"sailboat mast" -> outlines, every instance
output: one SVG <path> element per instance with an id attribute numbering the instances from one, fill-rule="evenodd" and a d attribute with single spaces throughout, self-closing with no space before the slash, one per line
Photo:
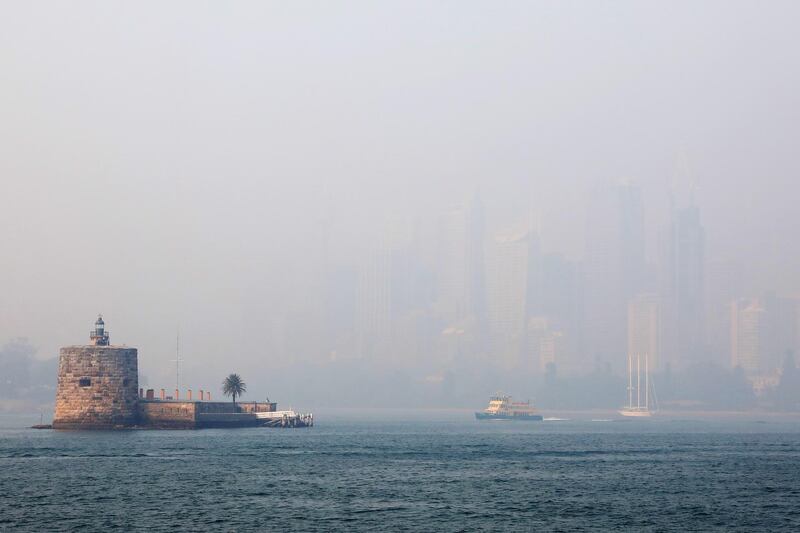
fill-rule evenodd
<path id="1" fill-rule="evenodd" d="M 645 398 L 645 408 L 649 410 L 649 371 L 648 354 L 646 351 L 645 356 L 645 379 L 646 383 Z"/>
<path id="2" fill-rule="evenodd" d="M 629 351 L 628 356 L 628 371 L 629 377 L 628 392 L 629 400 L 628 407 L 632 409 L 632 365 L 631 354 Z"/>
<path id="3" fill-rule="evenodd" d="M 181 361 L 180 354 L 180 330 L 178 325 L 176 332 L 176 360 L 175 358 L 176 366 L 176 390 L 180 390 L 180 365 Z"/>
<path id="4" fill-rule="evenodd" d="M 637 353 L 637 409 L 640 408 L 640 355 L 641 354 Z"/>

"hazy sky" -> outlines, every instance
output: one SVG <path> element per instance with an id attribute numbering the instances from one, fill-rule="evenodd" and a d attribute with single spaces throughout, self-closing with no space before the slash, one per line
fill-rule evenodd
<path id="1" fill-rule="evenodd" d="M 22 335 L 39 347 L 39 357 L 54 356 L 59 345 L 84 342 L 97 311 L 106 313 L 113 341 L 139 346 L 143 374 L 168 375 L 165 360 L 173 356 L 176 325 L 180 322 L 187 356 L 211 375 L 269 358 L 269 353 L 252 354 L 270 328 L 249 315 L 256 301 L 265 301 L 274 316 L 304 292 L 303 275 L 318 256 L 321 231 L 327 232 L 333 261 L 346 262 L 395 225 L 434 215 L 479 190 L 487 205 L 491 226 L 498 227 L 539 212 L 545 247 L 581 259 L 586 198 L 593 183 L 625 179 L 640 183 L 646 196 L 648 232 L 654 236 L 664 219 L 671 182 L 683 194 L 694 180 L 712 257 L 751 262 L 756 281 L 790 293 L 800 292 L 800 255 L 796 248 L 800 121 L 800 5 L 796 2 L 603 2 L 40 2 L 4 1 L 0 9 L 0 341 Z M 689 171 L 675 173 L 683 157 Z"/>

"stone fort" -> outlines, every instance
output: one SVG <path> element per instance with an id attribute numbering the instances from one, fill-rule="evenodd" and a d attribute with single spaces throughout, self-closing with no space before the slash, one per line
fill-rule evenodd
<path id="1" fill-rule="evenodd" d="M 191 390 L 187 391 L 185 400 L 179 400 L 179 389 L 171 396 L 167 396 L 162 388 L 160 397 L 156 399 L 153 389 L 143 390 L 138 386 L 138 352 L 136 348 L 111 345 L 103 318 L 99 316 L 90 335 L 90 343 L 86 345 L 67 346 L 60 349 L 55 411 L 52 427 L 56 429 L 110 429 L 140 427 L 172 429 L 190 429 L 208 427 L 237 427 L 275 424 L 277 404 L 272 402 L 211 402 L 210 393 L 199 392 L 198 398 L 193 399 Z"/>

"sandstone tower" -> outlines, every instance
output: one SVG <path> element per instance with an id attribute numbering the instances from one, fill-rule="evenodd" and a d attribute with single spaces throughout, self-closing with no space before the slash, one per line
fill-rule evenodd
<path id="1" fill-rule="evenodd" d="M 138 356 L 136 348 L 111 346 L 102 316 L 99 316 L 90 337 L 90 345 L 61 347 L 60 351 L 55 413 L 53 427 L 57 429 L 102 429 L 131 426 L 137 422 L 138 398 Z"/>

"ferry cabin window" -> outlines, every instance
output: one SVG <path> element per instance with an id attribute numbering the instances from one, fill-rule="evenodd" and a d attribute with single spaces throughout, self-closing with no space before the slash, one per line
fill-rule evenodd
<path id="1" fill-rule="evenodd" d="M 79 386 L 82 387 L 87 387 L 91 386 L 91 382 L 90 378 L 80 378 L 79 381 Z"/>

